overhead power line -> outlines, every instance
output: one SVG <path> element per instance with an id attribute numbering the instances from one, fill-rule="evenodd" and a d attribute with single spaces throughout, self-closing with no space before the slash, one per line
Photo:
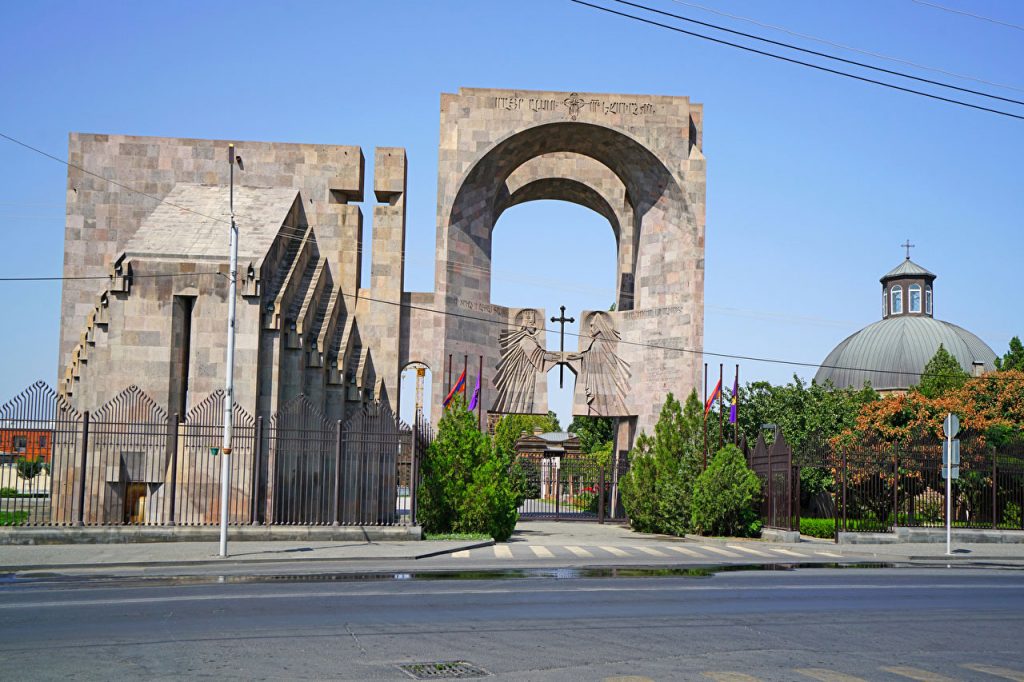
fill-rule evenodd
<path id="1" fill-rule="evenodd" d="M 688 22 L 697 25 L 773 45 L 850 65 L 957 91 L 1020 105 L 1024 105 L 1024 101 L 1013 99 L 918 76 L 833 55 L 823 52 L 768 38 L 751 33 L 740 31 L 640 4 L 625 0 L 612 0 L 620 4 Z"/>
<path id="2" fill-rule="evenodd" d="M 1024 88 L 1008 84 L 996 82 L 975 76 L 964 74 L 922 64 L 906 59 L 864 49 L 812 35 L 792 30 L 782 26 L 764 22 L 748 17 L 727 12 L 711 7 L 683 0 L 670 0 L 677 4 L 697 9 L 728 18 L 749 23 L 764 28 L 832 47 L 868 56 L 959 79 L 972 81 L 986 85 L 1020 92 L 1024 92 Z"/>
<path id="3" fill-rule="evenodd" d="M 937 9 L 943 11 L 969 17 L 1021 31 L 1024 31 L 1024 26 L 974 13 L 929 2 L 925 0 L 911 0 L 917 4 Z"/>
<path id="4" fill-rule="evenodd" d="M 1010 112 L 910 88 L 801 60 L 688 30 L 675 26 L 581 0 L 568 0 L 574 3 L 607 13 L 723 45 L 728 46 L 793 64 L 903 92 L 920 96 L 972 109 L 986 112 L 1024 121 L 1024 116 Z M 619 3 L 623 0 L 613 0 Z M 649 10 L 655 12 L 659 10 Z"/>

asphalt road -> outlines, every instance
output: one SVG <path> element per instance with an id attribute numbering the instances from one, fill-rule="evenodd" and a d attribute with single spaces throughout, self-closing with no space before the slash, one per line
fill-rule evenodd
<path id="1" fill-rule="evenodd" d="M 505 680 L 828 680 L 1024 680 L 1024 571 L 984 569 L 847 569 L 732 571 L 706 576 L 677 576 L 578 578 L 569 570 L 560 577 L 504 578 L 469 574 L 458 578 L 365 580 L 329 575 L 275 579 L 208 578 L 194 582 L 169 579 L 59 579 L 0 585 L 0 679 L 171 679 L 211 677 L 234 679 L 411 679 L 396 666 L 416 662 L 467 660 Z"/>

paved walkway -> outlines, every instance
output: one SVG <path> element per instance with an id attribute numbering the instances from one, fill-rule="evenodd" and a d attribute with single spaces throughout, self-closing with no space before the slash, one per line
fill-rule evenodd
<path id="1" fill-rule="evenodd" d="M 688 566 L 734 564 L 928 561 L 956 563 L 1024 562 L 1024 544 L 955 544 L 953 557 L 945 556 L 945 543 L 914 543 L 871 545 L 836 545 L 828 541 L 808 540 L 798 543 L 773 543 L 756 540 L 674 537 L 636 533 L 621 525 L 579 522 L 522 521 L 508 543 L 495 544 L 484 541 L 395 541 L 391 542 L 287 541 L 231 541 L 227 560 L 218 556 L 217 542 L 167 542 L 161 543 L 0 546 L 0 572 L 86 568 L 104 569 L 214 565 L 244 567 L 288 565 L 290 571 L 321 571 L 328 565 L 337 570 L 383 570 L 389 567 L 445 570 L 462 568 L 643 565 L 684 565 Z"/>

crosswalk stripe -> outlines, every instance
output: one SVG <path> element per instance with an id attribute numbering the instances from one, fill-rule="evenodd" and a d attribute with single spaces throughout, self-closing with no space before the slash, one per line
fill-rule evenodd
<path id="1" fill-rule="evenodd" d="M 742 673 L 726 671 L 706 671 L 701 674 L 717 682 L 759 682 L 761 679 Z"/>
<path id="2" fill-rule="evenodd" d="M 704 550 L 713 552 L 719 554 L 723 556 L 734 558 L 739 558 L 740 555 L 725 549 L 710 545 L 703 545 L 700 547 Z"/>
<path id="3" fill-rule="evenodd" d="M 805 668 L 803 669 L 793 669 L 798 673 L 817 680 L 821 682 L 867 682 L 862 678 L 835 671 L 818 668 Z"/>
<path id="4" fill-rule="evenodd" d="M 593 554 L 581 547 L 577 546 L 565 546 L 565 549 L 570 552 L 579 557 L 593 557 Z"/>
<path id="5" fill-rule="evenodd" d="M 970 663 L 960 666 L 967 669 L 1010 680 L 1017 682 L 1024 682 L 1024 672 L 1014 670 L 997 666 L 992 666 L 985 664 Z"/>
<path id="6" fill-rule="evenodd" d="M 530 549 L 532 550 L 536 557 L 541 558 L 552 558 L 554 555 L 547 547 L 538 545 L 530 545 Z"/>
<path id="7" fill-rule="evenodd" d="M 953 678 L 926 670 L 907 666 L 882 666 L 881 670 L 897 675 L 922 682 L 958 682 Z"/>
<path id="8" fill-rule="evenodd" d="M 815 551 L 814 554 L 824 556 L 836 558 L 841 558 L 843 555 L 835 553 L 824 551 Z"/>
<path id="9" fill-rule="evenodd" d="M 636 546 L 632 548 L 649 555 L 663 557 L 667 557 L 668 555 L 654 548 L 647 547 L 641 546 Z"/>
<path id="10" fill-rule="evenodd" d="M 513 555 L 510 548 L 506 545 L 494 545 L 493 547 L 495 558 L 507 559 L 511 559 Z"/>
<path id="11" fill-rule="evenodd" d="M 766 557 L 771 555 L 764 552 L 754 549 L 742 546 L 741 545 L 729 544 L 728 547 L 735 550 L 759 556 L 763 556 Z"/>
<path id="12" fill-rule="evenodd" d="M 461 551 L 454 552 L 450 555 L 454 558 L 467 558 L 471 555 L 469 550 L 463 550 Z"/>
<path id="13" fill-rule="evenodd" d="M 629 553 L 617 547 L 609 546 L 602 546 L 599 548 L 615 556 L 622 557 L 627 557 L 631 556 Z"/>
<path id="14" fill-rule="evenodd" d="M 684 547 L 671 545 L 666 547 L 666 548 L 675 552 L 693 557 L 701 558 L 705 558 L 703 555 L 691 549 Z"/>
<path id="15" fill-rule="evenodd" d="M 791 556 L 806 558 L 808 557 L 808 555 L 790 550 L 782 548 L 771 548 L 770 551 L 786 555 Z"/>

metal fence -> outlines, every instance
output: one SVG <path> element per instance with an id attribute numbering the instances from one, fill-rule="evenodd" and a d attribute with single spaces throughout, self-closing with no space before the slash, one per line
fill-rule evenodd
<path id="1" fill-rule="evenodd" d="M 765 527 L 799 531 L 801 517 L 830 518 L 836 532 L 891 532 L 897 527 L 944 527 L 946 523 L 946 483 L 943 476 L 942 443 L 938 438 L 926 438 L 908 443 L 865 442 L 840 446 L 814 434 L 795 452 L 780 433 L 769 446 L 761 435 L 747 459 L 762 482 L 761 518 Z M 962 434 L 959 478 L 952 480 L 952 528 L 1024 530 L 1024 438 L 1001 442 L 988 442 L 978 434 Z M 801 479 L 813 479 L 802 487 Z"/>
<path id="2" fill-rule="evenodd" d="M 626 517 L 619 490 L 619 481 L 628 471 L 628 458 L 622 457 L 617 465 L 613 462 L 603 466 L 588 454 L 564 454 L 560 456 L 545 456 L 540 453 L 523 453 L 517 456 L 513 477 L 525 491 L 525 497 L 519 507 L 519 513 L 522 518 L 568 520 L 624 521 Z"/>
<path id="3" fill-rule="evenodd" d="M 895 527 L 944 527 L 946 523 L 946 482 L 943 476 L 941 441 L 937 439 L 904 444 L 870 444 L 836 450 L 831 456 L 836 482 L 837 528 L 847 532 L 889 532 Z M 961 437 L 961 461 L 959 478 L 952 480 L 952 507 L 951 526 L 955 528 L 1024 530 L 1024 441 L 1019 440 L 998 444 L 986 443 L 975 434 Z"/>
<path id="4" fill-rule="evenodd" d="M 216 391 L 182 417 L 168 414 L 138 387 L 130 386 L 96 411 L 80 414 L 43 382 L 37 382 L 0 408 L 0 525 L 105 526 L 109 525 L 196 526 L 219 524 L 224 393 Z M 432 440 L 429 424 L 414 434 L 385 407 L 373 404 L 362 407 L 345 422 L 326 420 L 309 400 L 299 395 L 264 422 L 235 405 L 230 477 L 229 524 L 376 525 L 413 525 L 417 454 Z"/>

